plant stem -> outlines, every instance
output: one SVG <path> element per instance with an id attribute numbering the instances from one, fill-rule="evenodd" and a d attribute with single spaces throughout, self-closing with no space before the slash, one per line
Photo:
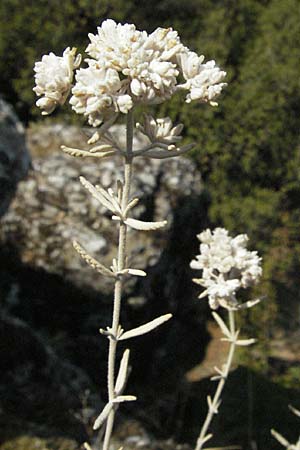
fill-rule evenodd
<path id="1" fill-rule="evenodd" d="M 212 401 L 211 406 L 209 406 L 206 418 L 204 422 L 196 444 L 195 450 L 202 450 L 203 445 L 206 441 L 207 432 L 210 425 L 212 421 L 213 417 L 216 413 L 223 389 L 226 381 L 228 377 L 232 362 L 235 350 L 236 345 L 234 337 L 235 335 L 235 322 L 234 311 L 229 310 L 229 326 L 231 334 L 233 338 L 231 342 L 226 363 L 224 369 L 222 368 L 223 375 L 220 379 L 214 396 Z"/>
<path id="2" fill-rule="evenodd" d="M 124 183 L 122 193 L 122 210 L 124 211 L 128 203 L 129 198 L 132 173 L 132 154 L 133 132 L 133 114 L 132 111 L 127 114 L 126 139 L 126 155 L 124 165 Z M 116 356 L 117 340 L 111 339 L 109 341 L 108 370 L 107 376 L 108 390 L 108 398 L 109 402 L 112 402 L 116 396 L 115 391 L 115 370 Z M 122 278 L 120 278 L 115 281 L 114 296 L 113 316 L 112 325 L 112 334 L 116 336 L 118 331 L 121 307 L 122 289 Z M 118 257 L 117 262 L 118 271 L 125 269 L 126 253 L 126 247 L 127 227 L 125 223 L 121 222 L 120 221 L 119 232 Z M 115 411 L 113 408 L 107 420 L 103 446 L 103 450 L 108 450 L 114 422 Z"/>

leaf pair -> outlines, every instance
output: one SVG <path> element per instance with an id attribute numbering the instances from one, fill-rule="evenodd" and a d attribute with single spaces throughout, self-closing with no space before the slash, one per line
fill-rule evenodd
<path id="1" fill-rule="evenodd" d="M 127 275 L 140 276 L 144 277 L 147 273 L 143 271 L 144 270 L 127 268 L 120 271 L 119 272 L 115 266 L 111 266 L 111 270 L 107 268 L 94 258 L 86 252 L 86 251 L 77 241 L 73 241 L 73 246 L 74 248 L 85 262 L 91 267 L 98 272 L 104 276 L 116 279 L 121 276 Z"/>
<path id="2" fill-rule="evenodd" d="M 85 187 L 94 198 L 105 207 L 114 214 L 122 217 L 122 211 L 121 206 L 117 197 L 116 197 L 111 188 L 107 191 L 98 185 L 94 186 L 87 180 L 81 175 L 80 180 L 81 184 Z"/>
<path id="3" fill-rule="evenodd" d="M 135 401 L 137 397 L 130 395 L 126 395 L 122 396 L 119 396 L 115 398 L 110 402 L 107 403 L 100 414 L 97 418 L 94 423 L 93 428 L 95 430 L 99 429 L 108 418 L 111 412 L 118 404 L 129 401 Z"/>
<path id="4" fill-rule="evenodd" d="M 252 344 L 256 342 L 256 340 L 252 338 L 248 339 L 238 340 L 239 331 L 233 334 L 231 332 L 221 317 L 215 312 L 212 313 L 212 314 L 217 323 L 225 336 L 227 336 L 225 338 L 221 338 L 222 341 L 226 341 L 234 343 L 235 345 L 242 346 L 247 346 Z"/>

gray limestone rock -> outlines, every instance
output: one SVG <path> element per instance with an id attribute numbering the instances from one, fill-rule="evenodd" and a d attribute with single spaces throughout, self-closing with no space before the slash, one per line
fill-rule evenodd
<path id="1" fill-rule="evenodd" d="M 10 105 L 0 98 L 0 217 L 6 211 L 14 195 L 16 188 L 18 182 L 25 177 L 28 171 L 30 163 L 30 159 L 25 140 L 25 133 L 22 125 Z"/>
<path id="2" fill-rule="evenodd" d="M 122 160 L 117 158 L 102 160 L 73 158 L 60 152 L 58 148 L 61 144 L 84 147 L 86 139 L 85 133 L 74 127 L 64 127 L 60 125 L 36 126 L 28 132 L 28 141 L 33 157 L 33 168 L 27 180 L 21 182 L 12 205 L 2 221 L 1 242 L 16 244 L 22 260 L 34 267 L 40 267 L 50 272 L 62 275 L 77 286 L 90 288 L 107 293 L 111 292 L 113 285 L 86 265 L 73 249 L 72 240 L 77 239 L 86 250 L 103 264 L 109 267 L 117 251 L 117 226 L 108 213 L 84 188 L 79 181 L 80 174 L 94 184 L 98 184 L 115 189 L 117 180 L 122 178 Z M 135 217 L 145 220 L 169 220 L 166 229 L 153 232 L 140 232 L 129 230 L 129 251 L 132 256 L 131 267 L 143 269 L 156 264 L 173 221 L 174 210 L 180 198 L 199 194 L 202 189 L 201 178 L 192 161 L 181 157 L 163 161 L 136 158 L 134 165 L 134 178 L 131 195 L 140 197 L 141 201 L 134 210 Z M 121 133 L 122 129 L 114 130 Z"/>

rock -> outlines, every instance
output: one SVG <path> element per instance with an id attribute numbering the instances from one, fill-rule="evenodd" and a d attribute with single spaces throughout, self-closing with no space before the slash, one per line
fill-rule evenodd
<path id="1" fill-rule="evenodd" d="M 94 384 L 84 371 L 67 360 L 60 357 L 44 338 L 23 321 L 6 313 L 2 313 L 0 317 L 0 347 L 1 361 L 0 384 L 0 428 L 1 432 L 0 445 L 1 450 L 12 448 L 9 444 L 11 438 L 15 439 L 18 434 L 25 437 L 27 433 L 32 436 L 49 438 L 64 430 L 63 437 L 82 441 L 86 438 L 85 427 L 81 418 L 83 410 L 81 399 L 85 391 L 90 391 L 90 404 L 94 406 L 89 415 L 96 417 L 96 412 L 103 407 L 99 394 L 95 392 Z M 61 445 L 57 443 L 57 449 L 73 449 L 74 445 L 67 440 L 65 447 L 61 438 Z M 15 448 L 22 448 L 21 441 L 17 441 Z M 55 444 L 49 448 L 56 448 Z M 7 444 L 1 446 L 2 442 Z"/>
<path id="2" fill-rule="evenodd" d="M 1 188 L 0 193 L 0 217 L 6 211 L 14 195 L 16 188 L 18 182 L 25 177 L 28 171 L 30 163 L 30 159 L 25 140 L 25 135 L 24 128 L 11 107 L 5 101 L 0 98 L 0 184 Z"/>
<path id="3" fill-rule="evenodd" d="M 21 436 L 19 437 L 10 439 L 3 443 L 3 445 L 0 445 L 0 450 L 27 450 L 31 449 L 40 450 L 78 450 L 78 446 L 77 443 L 70 439 L 58 438 L 47 439 L 43 439 L 37 436 Z"/>
<path id="4" fill-rule="evenodd" d="M 124 420 L 122 424 L 116 429 L 112 440 L 112 449 L 117 450 L 122 446 L 128 450 L 190 450 L 193 448 L 186 444 L 180 444 L 176 443 L 173 439 L 163 440 L 157 440 L 154 436 L 149 434 L 144 428 L 141 423 L 135 420 L 129 419 L 131 420 Z"/>
<path id="5" fill-rule="evenodd" d="M 118 158 L 96 162 L 91 158 L 85 160 L 73 158 L 58 151 L 57 147 L 61 144 L 84 147 L 86 138 L 81 130 L 74 127 L 64 127 L 56 125 L 34 127 L 28 134 L 28 140 L 33 156 L 33 168 L 27 180 L 21 182 L 14 202 L 2 221 L 1 242 L 16 246 L 23 262 L 50 272 L 62 275 L 77 286 L 92 288 L 106 294 L 112 292 L 113 286 L 111 282 L 98 275 L 85 264 L 75 252 L 71 240 L 76 239 L 94 256 L 109 268 L 117 251 L 117 227 L 105 209 L 83 188 L 78 179 L 81 174 L 92 183 L 115 189 L 117 179 L 122 179 L 122 161 Z M 200 174 L 191 160 L 178 158 L 163 162 L 141 158 L 135 160 L 132 196 L 141 196 L 141 202 L 134 210 L 137 217 L 148 220 L 168 220 L 167 230 L 146 233 L 129 230 L 129 247 L 134 255 L 132 265 L 137 268 L 144 269 L 155 264 L 161 255 L 161 244 L 165 242 L 174 217 L 174 210 L 180 198 L 200 194 L 202 189 Z M 45 147 L 45 154 L 40 153 Z"/>

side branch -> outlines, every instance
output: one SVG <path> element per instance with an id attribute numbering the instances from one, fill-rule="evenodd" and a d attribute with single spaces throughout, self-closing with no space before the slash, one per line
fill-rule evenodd
<path id="1" fill-rule="evenodd" d="M 213 400 L 209 395 L 207 399 L 208 405 L 208 410 L 206 418 L 204 422 L 196 444 L 195 450 L 201 450 L 203 446 L 212 436 L 212 434 L 207 434 L 209 428 L 212 421 L 214 415 L 218 413 L 218 409 L 221 403 L 221 396 L 224 386 L 229 374 L 232 363 L 235 350 L 237 343 L 237 332 L 235 328 L 235 319 L 233 310 L 229 310 L 229 330 L 226 326 L 223 321 L 218 314 L 214 313 L 214 317 L 223 332 L 227 338 L 230 342 L 230 346 L 226 363 L 221 370 L 217 369 L 218 375 L 212 378 L 215 380 L 217 379 L 219 380 L 217 388 L 214 395 Z M 228 333 L 230 337 L 228 339 Z"/>

